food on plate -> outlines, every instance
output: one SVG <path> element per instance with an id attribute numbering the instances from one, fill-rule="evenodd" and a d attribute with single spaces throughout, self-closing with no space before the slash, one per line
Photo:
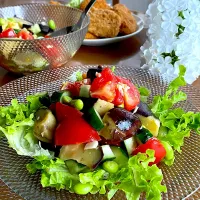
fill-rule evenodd
<path id="1" fill-rule="evenodd" d="M 0 38 L 16 38 L 26 40 L 38 39 L 39 38 L 47 37 L 48 33 L 53 32 L 56 28 L 55 22 L 51 19 L 46 23 L 47 22 L 41 23 L 33 23 L 17 17 L 14 17 L 10 18 L 0 18 Z"/>
<path id="2" fill-rule="evenodd" d="M 88 29 L 89 32 L 98 37 L 105 38 L 115 37 L 118 35 L 121 24 L 121 19 L 114 11 L 110 10 L 98 9 L 94 9 L 93 11 L 89 13 L 90 19 L 90 23 Z"/>
<path id="3" fill-rule="evenodd" d="M 120 34 L 125 35 L 127 35 L 132 33 L 136 31 L 137 29 L 137 23 L 131 12 L 125 5 L 121 4 L 117 4 L 113 6 L 113 10 L 121 17 L 121 23 L 120 30 Z"/>
<path id="4" fill-rule="evenodd" d="M 96 1 L 91 9 L 92 11 L 93 8 L 102 9 L 111 9 L 111 7 L 107 4 L 106 0 L 96 0 Z M 90 1 L 91 0 L 83 0 L 80 5 L 80 9 L 83 10 L 84 10 Z"/>
<path id="5" fill-rule="evenodd" d="M 9 146 L 15 150 L 19 155 L 30 156 L 35 159 L 26 166 L 30 173 L 41 172 L 41 183 L 43 187 L 54 187 L 58 190 L 63 189 L 81 195 L 98 193 L 107 195 L 108 199 L 112 198 L 119 189 L 124 192 L 128 200 L 139 199 L 142 193 L 146 193 L 146 199 L 161 200 L 161 193 L 166 192 L 166 188 L 162 183 L 163 176 L 159 164 L 173 165 L 174 159 L 174 150 L 180 151 L 184 138 L 189 136 L 191 129 L 200 134 L 200 113 L 186 112 L 180 108 L 172 108 L 177 102 L 186 100 L 186 94 L 177 89 L 185 84 L 184 78 L 185 68 L 181 65 L 179 75 L 169 86 L 164 95 L 155 96 L 150 104 L 146 103 L 149 93 L 147 88 L 137 87 L 128 79 L 115 74 L 113 68 L 99 66 L 98 68 L 90 68 L 85 74 L 79 71 L 75 72 L 61 85 L 60 89 L 50 94 L 46 91 L 27 96 L 27 103 L 20 103 L 14 98 L 9 106 L 0 107 L 0 130 L 7 139 Z"/>
<path id="6" fill-rule="evenodd" d="M 111 38 L 119 36 L 126 35 L 133 33 L 137 30 L 137 22 L 131 11 L 123 4 L 118 3 L 112 7 L 112 6 L 108 5 L 106 1 L 104 0 L 97 0 L 92 7 L 89 12 L 90 19 L 90 23 L 88 31 L 85 37 L 85 39 L 96 39 L 107 38 Z M 79 9 L 84 10 L 90 1 L 91 0 L 83 0 L 82 2 L 74 0 L 71 0 L 70 3 L 66 4 L 67 6 L 79 8 Z M 56 2 L 52 1 L 49 2 L 56 5 Z"/>
<path id="7" fill-rule="evenodd" d="M 98 37 L 89 32 L 87 32 L 85 38 L 86 39 L 98 39 Z"/>

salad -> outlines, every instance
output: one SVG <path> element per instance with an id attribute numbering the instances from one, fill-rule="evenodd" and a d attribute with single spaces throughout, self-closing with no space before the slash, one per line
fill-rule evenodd
<path id="1" fill-rule="evenodd" d="M 17 17 L 12 17 L 14 18 L 0 18 L 0 38 L 16 38 L 26 40 L 38 39 L 41 38 L 48 37 L 48 33 L 53 32 L 56 28 L 55 22 L 51 19 L 47 22 L 49 23 L 44 22 L 42 23 L 35 23 L 35 24 L 26 20 L 21 19 Z"/>
<path id="2" fill-rule="evenodd" d="M 26 166 L 30 173 L 41 172 L 41 183 L 43 187 L 54 187 L 58 190 L 65 189 L 80 195 L 101 193 L 107 195 L 108 199 L 112 198 L 119 189 L 124 192 L 128 200 L 139 199 L 141 194 L 145 193 L 147 199 L 161 199 L 162 192 L 166 192 L 166 186 L 162 184 L 163 175 L 159 166 L 161 162 L 167 165 L 172 165 L 174 161 L 174 151 L 181 151 L 184 142 L 184 138 L 189 136 L 191 129 L 200 134 L 200 113 L 186 112 L 182 109 L 174 106 L 179 102 L 186 100 L 187 95 L 178 88 L 186 84 L 184 80 L 185 66 L 180 66 L 179 76 L 170 83 L 164 95 L 155 96 L 151 104 L 146 104 L 150 92 L 147 88 L 134 86 L 128 79 L 115 75 L 114 68 L 105 67 L 91 68 L 86 73 L 76 72 L 70 77 L 70 81 L 64 82 L 59 90 L 49 94 L 45 92 L 27 96 L 27 103 L 20 103 L 14 98 L 9 106 L 0 107 L 0 132 L 2 137 L 6 137 L 10 147 L 14 149 L 20 155 L 33 157 L 33 161 Z"/>

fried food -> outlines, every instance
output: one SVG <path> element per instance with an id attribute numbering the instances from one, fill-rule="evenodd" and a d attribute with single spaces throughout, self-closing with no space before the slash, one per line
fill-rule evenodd
<path id="1" fill-rule="evenodd" d="M 100 9 L 111 9 L 111 7 L 107 4 L 106 0 L 96 0 L 96 1 L 93 6 L 91 10 L 93 10 L 93 8 Z M 84 10 L 90 1 L 91 0 L 83 0 L 81 4 L 80 5 L 80 9 L 83 10 Z"/>
<path id="2" fill-rule="evenodd" d="M 125 5 L 121 4 L 116 4 L 115 6 L 114 4 L 113 10 L 120 16 L 122 21 L 120 29 L 120 34 L 125 35 L 130 34 L 136 31 L 137 29 L 137 23 L 134 17 L 131 12 Z"/>
<path id="3" fill-rule="evenodd" d="M 97 39 L 99 38 L 95 35 L 89 32 L 87 32 L 85 38 L 86 39 Z"/>
<path id="4" fill-rule="evenodd" d="M 53 5 L 61 5 L 61 3 L 57 1 L 50 0 L 50 2 L 49 3 Z"/>
<path id="5" fill-rule="evenodd" d="M 118 35 L 121 24 L 121 20 L 120 16 L 113 11 L 112 10 L 104 9 L 94 9 L 93 11 L 89 13 L 90 18 L 90 22 L 88 30 L 91 33 L 97 36 L 97 37 L 106 38 L 110 38 L 114 37 Z"/>

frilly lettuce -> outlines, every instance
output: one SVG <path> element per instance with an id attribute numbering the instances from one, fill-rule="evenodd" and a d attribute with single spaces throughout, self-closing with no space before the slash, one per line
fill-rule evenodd
<path id="1" fill-rule="evenodd" d="M 66 166 L 64 161 L 58 158 L 55 160 L 49 160 L 48 157 L 42 156 L 36 158 L 31 163 L 27 165 L 27 169 L 28 169 L 30 173 L 34 173 L 38 170 L 41 170 L 41 183 L 43 187 L 54 187 L 58 190 L 62 189 L 66 189 L 72 192 L 73 192 L 73 187 L 78 181 L 79 183 L 79 178 L 77 174 L 71 174 Z"/>
<path id="2" fill-rule="evenodd" d="M 83 0 L 71 0 L 70 2 L 66 4 L 67 6 L 75 8 L 80 8 L 80 5 Z"/>
<path id="3" fill-rule="evenodd" d="M 1 134 L 5 136 L 7 139 L 10 147 L 16 150 L 17 154 L 21 155 L 30 156 L 32 157 L 35 156 L 45 155 L 51 158 L 53 157 L 53 153 L 52 155 L 48 150 L 43 149 L 40 145 L 39 141 L 35 138 L 33 134 L 34 118 L 34 114 L 33 114 L 41 105 L 39 101 L 39 97 L 37 94 L 34 98 L 34 96 L 30 96 L 27 98 L 28 102 L 27 104 L 18 102 L 16 98 L 11 101 L 11 105 L 3 107 L 0 107 L 0 130 Z"/>
<path id="4" fill-rule="evenodd" d="M 200 133 L 200 114 L 198 111 L 197 113 L 191 112 L 186 112 L 181 108 L 174 108 L 175 104 L 179 102 L 184 101 L 187 99 L 187 95 L 183 92 L 178 89 L 181 88 L 179 87 L 187 85 L 184 79 L 184 75 L 186 70 L 184 66 L 180 66 L 179 69 L 179 76 L 169 84 L 169 86 L 163 96 L 161 95 L 155 96 L 151 105 L 151 109 L 154 114 L 158 117 L 161 122 L 162 126 L 162 128 L 159 133 L 158 138 L 165 141 L 169 142 L 172 147 L 176 150 L 180 152 L 181 150 L 181 146 L 183 146 L 184 142 L 184 138 L 190 136 L 190 131 L 193 130 L 197 132 L 198 133 Z"/>
<path id="5" fill-rule="evenodd" d="M 54 187 L 59 190 L 60 189 L 67 189 L 71 192 L 74 192 L 73 188 L 76 184 L 80 182 L 84 184 L 88 183 L 93 185 L 92 194 L 98 193 L 103 194 L 107 194 L 108 199 L 111 199 L 115 194 L 117 190 L 121 190 L 125 192 L 127 200 L 136 200 L 140 198 L 141 193 L 146 192 L 146 199 L 161 200 L 161 192 L 166 192 L 166 187 L 160 184 L 163 178 L 162 171 L 155 165 L 149 166 L 148 164 L 154 161 L 155 159 L 153 150 L 147 150 L 146 154 L 140 153 L 130 158 L 127 166 L 120 169 L 114 174 L 110 174 L 101 168 L 97 168 L 96 170 L 89 172 L 77 174 L 71 174 L 65 164 L 65 162 L 59 159 L 53 160 L 48 160 L 48 158 L 40 157 L 36 158 L 33 162 L 27 165 L 28 172 L 34 173 L 38 170 L 41 170 L 41 182 L 43 187 Z"/>

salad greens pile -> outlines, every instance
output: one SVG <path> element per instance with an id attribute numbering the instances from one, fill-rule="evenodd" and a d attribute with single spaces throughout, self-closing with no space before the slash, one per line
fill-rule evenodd
<path id="1" fill-rule="evenodd" d="M 66 4 L 67 6 L 75 8 L 80 8 L 80 5 L 83 0 L 70 0 L 69 3 Z"/>
<path id="2" fill-rule="evenodd" d="M 46 150 L 41 147 L 38 140 L 37 140 L 33 134 L 34 118 L 34 112 L 42 105 L 39 101 L 39 96 L 41 95 L 35 95 L 31 96 L 28 96 L 27 99 L 28 103 L 18 103 L 17 99 L 13 99 L 10 106 L 2 107 L 0 107 L 0 127 L 1 135 L 4 135 L 7 139 L 10 147 L 16 150 L 17 154 L 26 156 L 30 156 L 32 157 L 37 156 L 44 155 L 50 158 L 53 158 L 53 153 Z"/>
<path id="3" fill-rule="evenodd" d="M 89 193 L 94 194 L 98 193 L 103 194 L 107 194 L 108 199 L 112 198 L 118 190 L 123 190 L 128 200 L 140 199 L 141 193 L 145 192 L 146 196 L 146 199 L 152 199 L 157 200 L 161 199 L 161 193 L 166 191 L 166 186 L 161 184 L 163 177 L 162 171 L 155 164 L 149 167 L 149 163 L 153 162 L 155 159 L 153 150 L 149 150 L 145 153 L 139 153 L 136 155 L 129 158 L 128 162 L 122 163 L 116 173 L 110 173 L 99 166 L 93 171 L 86 168 L 84 172 L 79 173 L 67 167 L 64 161 L 55 157 L 53 153 L 42 148 L 39 141 L 33 136 L 34 114 L 42 105 L 39 100 L 41 94 L 36 94 L 27 97 L 27 103 L 20 103 L 15 99 L 13 99 L 10 106 L 0 107 L 0 129 L 1 135 L 6 137 L 11 148 L 15 149 L 18 155 L 23 155 L 30 156 L 34 158 L 32 162 L 27 164 L 27 168 L 30 173 L 36 173 L 37 170 L 41 171 L 41 183 L 43 187 L 55 187 L 57 190 L 64 189 L 83 195 Z M 180 66 L 180 72 L 178 77 L 170 83 L 164 95 L 155 96 L 150 106 L 151 109 L 154 114 L 160 121 L 162 125 L 159 131 L 158 138 L 162 141 L 173 147 L 174 150 L 180 151 L 184 142 L 184 138 L 189 136 L 191 130 L 193 130 L 200 134 L 200 113 L 186 112 L 183 109 L 174 107 L 179 101 L 185 101 L 187 97 L 185 93 L 180 91 L 180 87 L 186 85 L 184 78 L 185 70 L 185 66 Z M 150 93 L 148 89 L 140 86 L 139 90 L 143 101 L 146 101 Z M 174 154 L 171 154 L 170 160 L 164 160 L 165 164 L 172 165 L 174 160 Z"/>

